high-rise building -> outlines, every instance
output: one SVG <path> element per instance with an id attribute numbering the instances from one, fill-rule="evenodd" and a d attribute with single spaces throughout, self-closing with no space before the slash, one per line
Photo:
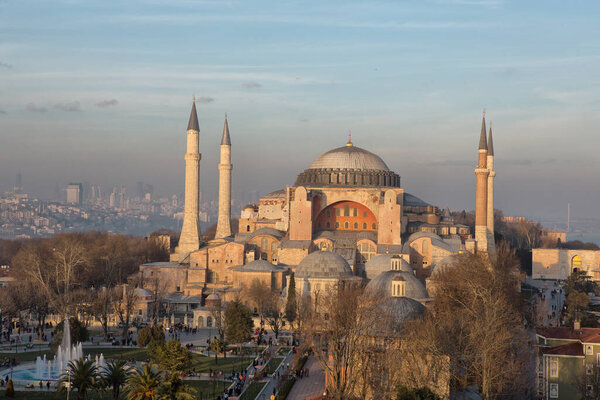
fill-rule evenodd
<path id="1" fill-rule="evenodd" d="M 80 183 L 69 183 L 66 189 L 67 201 L 67 203 L 72 204 L 81 204 L 82 198 L 82 184 Z"/>

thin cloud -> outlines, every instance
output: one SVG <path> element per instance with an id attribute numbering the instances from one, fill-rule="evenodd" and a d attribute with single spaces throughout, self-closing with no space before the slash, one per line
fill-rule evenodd
<path id="1" fill-rule="evenodd" d="M 204 96 L 196 98 L 196 102 L 199 103 L 211 103 L 215 101 L 215 100 L 213 97 Z"/>
<path id="2" fill-rule="evenodd" d="M 77 112 L 82 110 L 81 106 L 79 101 L 72 101 L 74 102 L 58 103 L 54 104 L 53 107 L 54 109 L 63 111 L 72 112 Z"/>
<path id="3" fill-rule="evenodd" d="M 4 110 L 0 109 L 0 114 L 6 114 L 8 113 Z"/>
<path id="4" fill-rule="evenodd" d="M 248 83 L 243 83 L 242 86 L 243 88 L 250 89 L 259 88 L 263 86 L 260 83 L 256 82 L 246 82 Z"/>
<path id="5" fill-rule="evenodd" d="M 26 105 L 26 110 L 30 112 L 46 112 L 47 110 L 47 108 L 43 106 L 36 105 L 35 103 L 30 103 Z"/>
<path id="6" fill-rule="evenodd" d="M 13 67 L 11 64 L 1 61 L 0 62 L 0 67 L 10 69 Z"/>
<path id="7" fill-rule="evenodd" d="M 102 108 L 106 108 L 110 107 L 115 106 L 118 104 L 118 100 L 114 99 L 107 99 L 95 104 L 96 107 Z"/>

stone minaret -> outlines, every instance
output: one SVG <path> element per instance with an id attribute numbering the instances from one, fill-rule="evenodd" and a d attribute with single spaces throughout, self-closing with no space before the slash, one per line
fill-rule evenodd
<path id="1" fill-rule="evenodd" d="M 494 178 L 496 174 L 494 167 L 494 154 L 492 132 L 492 121 L 490 121 L 489 128 L 487 160 L 487 167 L 489 171 L 487 193 L 487 214 L 488 242 L 488 246 L 493 247 L 495 242 L 494 239 Z"/>
<path id="2" fill-rule="evenodd" d="M 488 235 L 487 218 L 488 196 L 488 178 L 490 172 L 487 167 L 487 155 L 488 149 L 486 137 L 485 114 L 485 109 L 483 114 L 478 154 L 478 164 L 475 170 L 476 178 L 476 198 L 475 221 L 475 233 L 476 247 L 477 251 L 482 251 L 487 252 L 488 248 Z"/>
<path id="3" fill-rule="evenodd" d="M 219 199 L 218 218 L 215 239 L 222 239 L 231 236 L 231 228 L 230 224 L 231 214 L 231 175 L 232 171 L 231 156 L 231 144 L 228 126 L 227 115 L 225 115 L 225 119 L 223 133 L 220 148 L 220 162 L 218 166 L 219 172 Z"/>
<path id="4" fill-rule="evenodd" d="M 185 171 L 185 193 L 184 216 L 183 224 L 178 246 L 176 251 L 178 255 L 179 262 L 184 262 L 190 252 L 197 250 L 200 244 L 199 237 L 199 226 L 198 222 L 199 206 L 199 168 L 201 156 L 199 152 L 199 127 L 194 97 L 194 101 L 192 108 L 187 130 L 187 150 L 184 157 L 186 166 Z"/>

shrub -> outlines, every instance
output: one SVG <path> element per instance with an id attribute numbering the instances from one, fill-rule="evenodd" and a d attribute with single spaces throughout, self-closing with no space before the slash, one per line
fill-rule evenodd
<path id="1" fill-rule="evenodd" d="M 138 333 L 137 338 L 137 342 L 138 346 L 142 347 L 146 347 L 148 345 L 153 342 L 161 343 L 161 344 L 165 342 L 165 336 L 163 331 L 160 326 L 155 325 L 151 327 L 145 327 L 141 329 Z"/>
<path id="2" fill-rule="evenodd" d="M 12 398 L 15 396 L 15 392 L 13 382 L 11 378 L 8 382 L 6 390 L 5 397 Z"/>

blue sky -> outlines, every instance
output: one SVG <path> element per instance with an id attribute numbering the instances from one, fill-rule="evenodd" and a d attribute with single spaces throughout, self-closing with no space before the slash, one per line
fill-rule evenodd
<path id="1" fill-rule="evenodd" d="M 574 216 L 600 216 L 598 178 L 600 82 L 600 5 L 596 2 L 472 0 L 386 1 L 377 2 L 156 0 L 150 1 L 0 1 L 0 190 L 8 190 L 21 170 L 26 190 L 43 196 L 52 194 L 57 182 L 88 181 L 109 186 L 144 181 L 153 184 L 160 195 L 183 191 L 185 131 L 193 94 L 197 96 L 201 135 L 201 188 L 206 196 L 216 192 L 217 158 L 224 113 L 228 113 L 233 145 L 235 191 L 257 189 L 263 194 L 287 185 L 322 152 L 345 144 L 348 129 L 352 129 L 354 144 L 379 154 L 401 177 L 404 189 L 432 203 L 457 209 L 474 208 L 474 169 L 482 107 L 494 124 L 497 176 L 497 206 L 509 214 L 549 217 L 566 214 L 566 203 L 571 201 Z"/>

